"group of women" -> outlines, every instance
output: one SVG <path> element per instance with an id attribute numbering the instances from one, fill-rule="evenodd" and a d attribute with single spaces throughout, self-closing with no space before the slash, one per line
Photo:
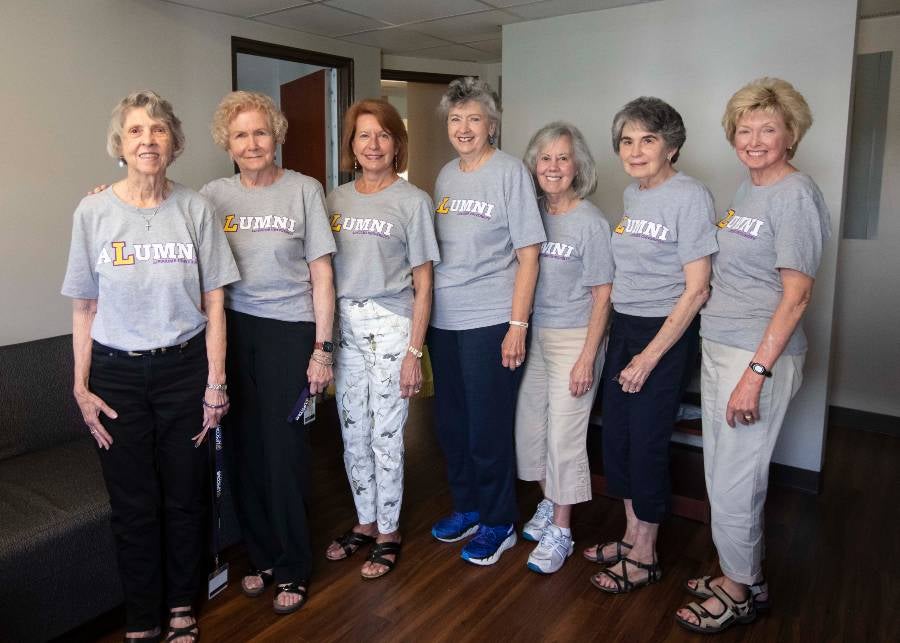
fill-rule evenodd
<path id="1" fill-rule="evenodd" d="M 238 166 L 239 174 L 207 183 L 198 194 L 166 178 L 167 168 L 185 147 L 180 123 L 168 102 L 149 90 L 126 96 L 112 113 L 107 149 L 127 171 L 124 179 L 84 199 L 77 209 L 63 294 L 73 298 L 74 391 L 86 424 L 97 442 L 110 500 L 127 611 L 127 639 L 160 639 L 162 606 L 168 607 L 166 641 L 195 641 L 200 633 L 191 605 L 202 579 L 207 451 L 199 446 L 227 412 L 224 436 L 237 512 L 251 563 L 240 588 L 254 598 L 275 582 L 274 611 L 289 614 L 305 604 L 312 564 L 307 509 L 310 463 L 306 433 L 285 419 L 298 396 L 315 395 L 335 380 L 346 470 L 356 508 L 356 523 L 331 543 L 324 555 L 336 562 L 371 544 L 361 575 L 372 580 L 392 571 L 402 550 L 403 434 L 410 399 L 423 385 L 421 360 L 426 336 L 434 369 L 436 430 L 446 461 L 453 511 L 433 524 L 432 535 L 444 543 L 467 539 L 460 556 L 473 564 L 491 565 L 517 541 L 515 479 L 539 481 L 544 495 L 521 535 L 536 543 L 527 566 L 540 573 L 555 573 L 572 553 L 571 507 L 592 498 L 585 436 L 595 395 L 602 388 L 604 469 L 610 492 L 623 498 L 627 520 L 624 536 L 583 552 L 604 567 L 590 582 L 607 593 L 625 593 L 661 579 L 655 537 L 669 509 L 668 443 L 699 331 L 703 338 L 702 383 L 705 471 L 722 577 L 692 579 L 685 589 L 701 599 L 675 614 L 680 625 L 706 633 L 751 620 L 769 603 L 762 572 L 762 515 L 769 463 L 788 403 L 799 387 L 806 343 L 800 326 L 830 223 L 817 185 L 789 162 L 811 122 L 810 108 L 790 84 L 776 79 L 755 80 L 732 96 L 723 120 L 726 136 L 750 173 L 724 217 L 716 217 L 711 194 L 701 183 L 674 169 L 687 133 L 679 113 L 658 98 L 638 98 L 615 116 L 611 141 L 633 183 L 625 191 L 623 216 L 611 234 L 605 218 L 587 199 L 597 186 L 597 170 L 583 135 L 570 123 L 552 122 L 533 136 L 523 162 L 497 149 L 500 99 L 485 82 L 466 77 L 451 83 L 439 107 L 458 157 L 441 169 L 432 198 L 400 177 L 407 164 L 407 132 L 397 111 L 384 100 L 359 100 L 344 116 L 340 166 L 356 175 L 325 198 L 318 182 L 274 163 L 288 123 L 269 97 L 236 91 L 224 97 L 213 118 L 212 136 Z"/>

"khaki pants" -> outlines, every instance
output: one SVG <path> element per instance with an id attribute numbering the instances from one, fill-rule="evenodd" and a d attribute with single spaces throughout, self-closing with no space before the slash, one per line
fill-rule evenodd
<path id="1" fill-rule="evenodd" d="M 759 420 L 748 426 L 738 423 L 733 429 L 725 421 L 726 408 L 731 394 L 753 357 L 752 352 L 703 339 L 701 374 L 704 460 L 706 483 L 711 507 L 712 533 L 723 573 L 734 581 L 750 585 L 762 580 L 761 562 L 764 556 L 763 513 L 767 490 L 770 462 L 788 405 L 800 386 L 805 355 L 782 355 L 770 369 L 774 375 L 764 381 L 759 404 Z"/>
<path id="2" fill-rule="evenodd" d="M 594 369 L 594 383 L 590 391 L 578 398 L 572 396 L 569 390 L 570 373 L 584 345 L 587 327 L 568 329 L 535 328 L 525 366 L 523 378 L 519 391 L 516 415 L 516 451 L 519 479 L 532 481 L 545 480 L 545 496 L 556 504 L 568 505 L 591 500 L 591 480 L 586 445 L 586 438 L 590 413 L 599 384 L 599 377 L 604 359 L 606 342 L 601 343 Z"/>

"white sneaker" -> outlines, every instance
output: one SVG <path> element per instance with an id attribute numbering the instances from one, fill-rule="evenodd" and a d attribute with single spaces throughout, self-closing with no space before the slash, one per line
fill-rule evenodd
<path id="1" fill-rule="evenodd" d="M 570 534 L 564 534 L 560 528 L 551 522 L 545 529 L 538 545 L 528 557 L 527 567 L 533 571 L 544 574 L 550 574 L 559 570 L 567 559 L 574 552 L 574 543 Z"/>
<path id="2" fill-rule="evenodd" d="M 523 539 L 535 542 L 539 542 L 542 536 L 544 529 L 551 523 L 553 512 L 553 502 L 545 498 L 537 506 L 536 512 L 533 516 L 523 527 Z"/>

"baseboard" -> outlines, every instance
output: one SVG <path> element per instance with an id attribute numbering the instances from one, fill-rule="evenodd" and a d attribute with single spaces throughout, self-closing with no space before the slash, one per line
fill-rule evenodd
<path id="1" fill-rule="evenodd" d="M 893 436 L 900 437 L 900 417 L 875 413 L 835 406 L 829 406 L 829 425 L 841 426 L 852 429 L 874 432 Z"/>
<path id="2" fill-rule="evenodd" d="M 773 462 L 770 469 L 770 473 L 772 482 L 780 486 L 787 487 L 812 494 L 819 494 L 821 490 L 821 486 L 822 472 L 804 469 Z"/>

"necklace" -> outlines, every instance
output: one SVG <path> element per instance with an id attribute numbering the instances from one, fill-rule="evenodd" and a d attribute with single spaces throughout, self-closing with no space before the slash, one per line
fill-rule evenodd
<path id="1" fill-rule="evenodd" d="M 156 208 L 152 214 L 146 217 L 143 213 L 138 213 L 145 222 L 146 231 L 150 231 L 151 227 L 151 222 L 153 218 L 157 215 L 163 203 L 160 203 Z"/>

